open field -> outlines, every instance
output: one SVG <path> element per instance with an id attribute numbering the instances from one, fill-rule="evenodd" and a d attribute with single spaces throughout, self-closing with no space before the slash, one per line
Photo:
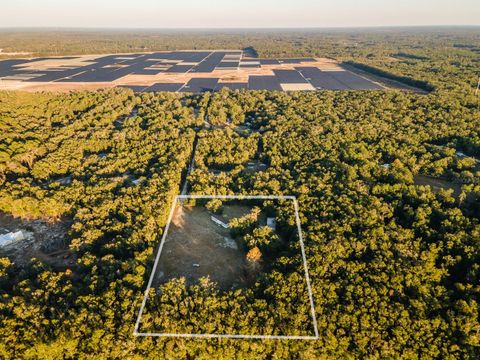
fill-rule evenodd
<path id="1" fill-rule="evenodd" d="M 341 67 L 337 61 L 325 58 L 283 58 L 262 59 L 245 57 L 241 50 L 227 50 L 223 51 L 181 51 L 129 54 L 74 56 L 0 60 L 0 89 L 9 90 L 19 89 L 29 91 L 54 91 L 91 90 L 116 87 L 128 87 L 137 92 L 149 92 L 164 91 L 200 93 L 206 91 L 216 91 L 225 87 L 231 89 L 292 91 L 337 90 L 379 90 L 385 88 L 380 83 Z"/>
<path id="2" fill-rule="evenodd" d="M 233 287 L 245 286 L 248 281 L 246 274 L 246 260 L 244 251 L 239 248 L 236 242 L 230 235 L 228 230 L 214 223 L 211 219 L 211 213 L 202 207 L 189 207 L 180 205 L 176 208 L 167 239 L 164 246 L 155 278 L 155 282 L 163 283 L 173 278 L 185 277 L 188 285 L 196 284 L 203 277 L 208 277 L 223 289 L 229 289 Z"/>

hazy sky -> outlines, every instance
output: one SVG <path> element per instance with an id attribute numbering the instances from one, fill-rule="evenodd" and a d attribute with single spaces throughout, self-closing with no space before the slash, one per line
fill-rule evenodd
<path id="1" fill-rule="evenodd" d="M 480 25 L 480 0 L 0 0 L 0 27 L 127 27 L 161 28 L 184 27 L 235 27 L 330 27 L 420 25 Z"/>

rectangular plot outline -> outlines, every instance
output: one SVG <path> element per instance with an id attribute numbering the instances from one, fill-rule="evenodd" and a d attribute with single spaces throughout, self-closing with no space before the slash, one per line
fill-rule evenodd
<path id="1" fill-rule="evenodd" d="M 295 196 L 271 195 L 176 195 L 173 202 L 162 238 L 142 302 L 140 310 L 138 314 L 133 333 L 134 336 L 143 337 L 166 337 L 189 338 L 221 338 L 244 339 L 296 340 L 318 340 L 319 336 L 314 304 L 312 291 L 302 233 L 297 200 Z M 246 200 L 250 199 L 273 200 L 292 200 L 294 205 L 295 215 L 297 228 L 301 250 L 308 293 L 311 310 L 311 314 L 314 331 L 314 336 L 267 335 L 251 335 L 229 334 L 197 334 L 175 333 L 143 333 L 138 331 L 141 319 L 147 300 L 163 247 L 165 242 L 176 205 L 179 199 L 233 199 Z"/>

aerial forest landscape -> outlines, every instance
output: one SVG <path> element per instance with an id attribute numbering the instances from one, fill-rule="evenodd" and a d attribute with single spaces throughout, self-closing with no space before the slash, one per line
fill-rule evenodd
<path id="1" fill-rule="evenodd" d="M 468 26 L 260 29 L 20 29 L 0 27 L 0 359 L 480 359 L 480 26 Z"/>

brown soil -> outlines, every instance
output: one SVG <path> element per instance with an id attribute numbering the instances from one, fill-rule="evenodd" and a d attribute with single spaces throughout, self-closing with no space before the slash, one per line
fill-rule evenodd
<path id="1" fill-rule="evenodd" d="M 231 238 L 228 230 L 215 223 L 211 220 L 211 213 L 203 207 L 198 206 L 194 207 L 179 205 L 176 209 L 166 238 L 154 280 L 154 288 L 171 279 L 185 277 L 188 285 L 198 284 L 201 277 L 208 277 L 223 290 L 248 286 L 250 282 L 247 275 L 245 253 L 240 249 L 231 248 L 236 245 Z M 246 213 L 249 209 L 245 212 L 245 206 L 234 210 L 234 206 L 228 206 L 229 215 Z"/>
<path id="2" fill-rule="evenodd" d="M 4 81 L 3 84 L 0 84 L 0 90 L 19 90 L 31 92 L 48 92 L 65 93 L 75 91 L 92 91 L 102 89 L 112 88 L 116 86 L 115 84 L 111 83 L 53 83 L 27 82 L 9 81 L 8 83 Z"/>

